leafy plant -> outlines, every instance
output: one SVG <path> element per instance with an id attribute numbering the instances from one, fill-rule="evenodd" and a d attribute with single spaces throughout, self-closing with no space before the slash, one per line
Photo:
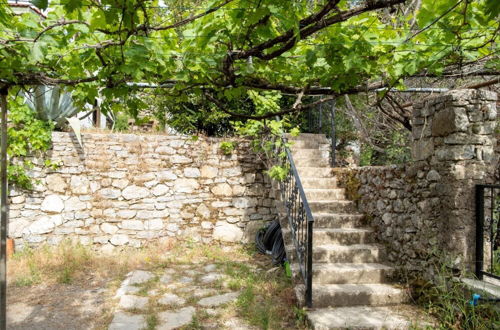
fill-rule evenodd
<path id="1" fill-rule="evenodd" d="M 220 143 L 220 148 L 222 151 L 224 155 L 231 155 L 234 150 L 236 145 L 235 142 L 228 141 L 224 141 Z"/>
<path id="2" fill-rule="evenodd" d="M 120 131 L 120 132 L 129 130 L 129 116 L 123 113 L 120 113 L 116 115 L 116 118 L 114 124 L 114 128 L 116 131 Z"/>
<path id="3" fill-rule="evenodd" d="M 70 93 L 66 92 L 59 86 L 45 86 L 41 85 L 33 88 L 30 92 L 24 93 L 26 103 L 32 110 L 36 111 L 38 119 L 48 122 L 54 122 L 56 128 L 62 128 L 66 123 L 66 119 L 71 117 L 78 113 L 79 109 L 73 105 L 72 97 Z"/>
<path id="4" fill-rule="evenodd" d="M 32 189 L 33 183 L 27 171 L 34 169 L 34 162 L 25 156 L 41 157 L 51 146 L 51 134 L 54 124 L 38 119 L 36 112 L 22 103 L 20 98 L 15 99 L 11 97 L 9 100 L 9 112 L 10 124 L 8 130 L 8 137 L 9 141 L 7 153 L 11 160 L 8 166 L 8 179 L 11 184 L 26 189 Z M 49 161 L 42 164 L 46 167 L 53 168 L 58 165 Z"/>
<path id="5" fill-rule="evenodd" d="M 278 180 L 276 181 L 281 181 L 285 180 L 290 170 L 290 168 L 289 167 L 285 167 L 278 165 L 274 165 L 274 166 L 270 168 L 267 172 L 268 175 L 273 179 Z"/>

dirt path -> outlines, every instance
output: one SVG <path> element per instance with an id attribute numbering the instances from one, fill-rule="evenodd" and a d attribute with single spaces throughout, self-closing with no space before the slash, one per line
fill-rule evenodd
<path id="1" fill-rule="evenodd" d="M 48 286 L 42 285 L 27 287 L 18 287 L 12 286 L 8 287 L 7 329 L 15 330 L 20 329 L 35 329 L 39 330 L 50 329 L 94 329 L 104 328 L 108 321 L 110 313 L 110 306 L 106 303 L 106 283 L 89 281 L 85 283 L 65 284 L 57 284 Z"/>

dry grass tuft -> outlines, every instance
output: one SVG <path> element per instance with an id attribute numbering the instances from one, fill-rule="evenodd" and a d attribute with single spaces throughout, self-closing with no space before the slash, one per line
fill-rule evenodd
<path id="1" fill-rule="evenodd" d="M 110 253 L 97 252 L 86 246 L 68 241 L 63 241 L 59 246 L 51 246 L 45 245 L 35 249 L 27 248 L 15 253 L 8 263 L 8 282 L 17 286 L 29 286 L 41 283 L 49 284 L 60 283 L 66 284 L 91 276 L 96 279 L 112 279 L 120 280 L 130 271 L 137 269 L 152 269 L 164 264 L 169 261 L 169 252 L 174 247 L 172 242 L 152 244 L 144 248 L 128 248 Z"/>

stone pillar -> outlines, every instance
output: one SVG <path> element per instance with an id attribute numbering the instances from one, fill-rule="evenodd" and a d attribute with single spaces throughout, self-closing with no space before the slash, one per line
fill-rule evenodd
<path id="1" fill-rule="evenodd" d="M 481 183 L 492 183 L 498 162 L 495 152 L 496 145 L 495 130 L 497 122 L 496 93 L 482 90 L 455 90 L 438 96 L 429 98 L 414 106 L 412 119 L 413 131 L 412 156 L 415 162 L 430 169 L 429 176 L 431 172 L 436 182 L 429 185 L 430 194 L 441 200 L 432 220 L 438 222 L 438 230 L 437 237 L 441 238 L 440 246 L 445 254 L 454 258 L 456 268 L 473 269 L 475 246 L 475 222 L 474 185 Z"/>

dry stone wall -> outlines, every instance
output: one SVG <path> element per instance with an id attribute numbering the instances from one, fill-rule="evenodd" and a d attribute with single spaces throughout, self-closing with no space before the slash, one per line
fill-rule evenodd
<path id="1" fill-rule="evenodd" d="M 262 162 L 250 149 L 248 141 L 235 139 L 236 149 L 229 155 L 224 155 L 219 147 L 222 140 L 213 138 L 194 139 L 181 136 L 83 133 L 83 149 L 78 143 L 75 137 L 68 133 L 54 132 L 53 137 L 53 147 L 49 155 L 51 160 L 62 165 L 53 171 L 42 171 L 39 167 L 32 170 L 31 174 L 37 182 L 33 192 L 10 190 L 10 214 L 9 236 L 16 239 L 17 245 L 46 243 L 55 245 L 67 237 L 85 244 L 94 244 L 107 248 L 126 245 L 138 247 L 149 241 L 173 237 L 180 238 L 184 237 L 205 242 L 216 240 L 238 242 L 252 239 L 254 232 L 262 223 L 275 218 L 269 180 L 265 175 Z M 43 161 L 35 159 L 35 163 Z"/>
<path id="2" fill-rule="evenodd" d="M 413 108 L 413 147 L 412 152 L 413 162 L 400 166 L 366 167 L 337 170 L 345 187 L 357 201 L 360 211 L 367 214 L 379 241 L 386 247 L 389 260 L 405 269 L 427 277 L 433 277 L 433 263 L 444 258 L 451 258 L 456 268 L 473 269 L 475 248 L 474 185 L 480 183 L 492 183 L 498 167 L 498 154 L 495 154 L 496 143 L 495 128 L 497 124 L 496 94 L 489 91 L 459 90 L 428 99 Z"/>

